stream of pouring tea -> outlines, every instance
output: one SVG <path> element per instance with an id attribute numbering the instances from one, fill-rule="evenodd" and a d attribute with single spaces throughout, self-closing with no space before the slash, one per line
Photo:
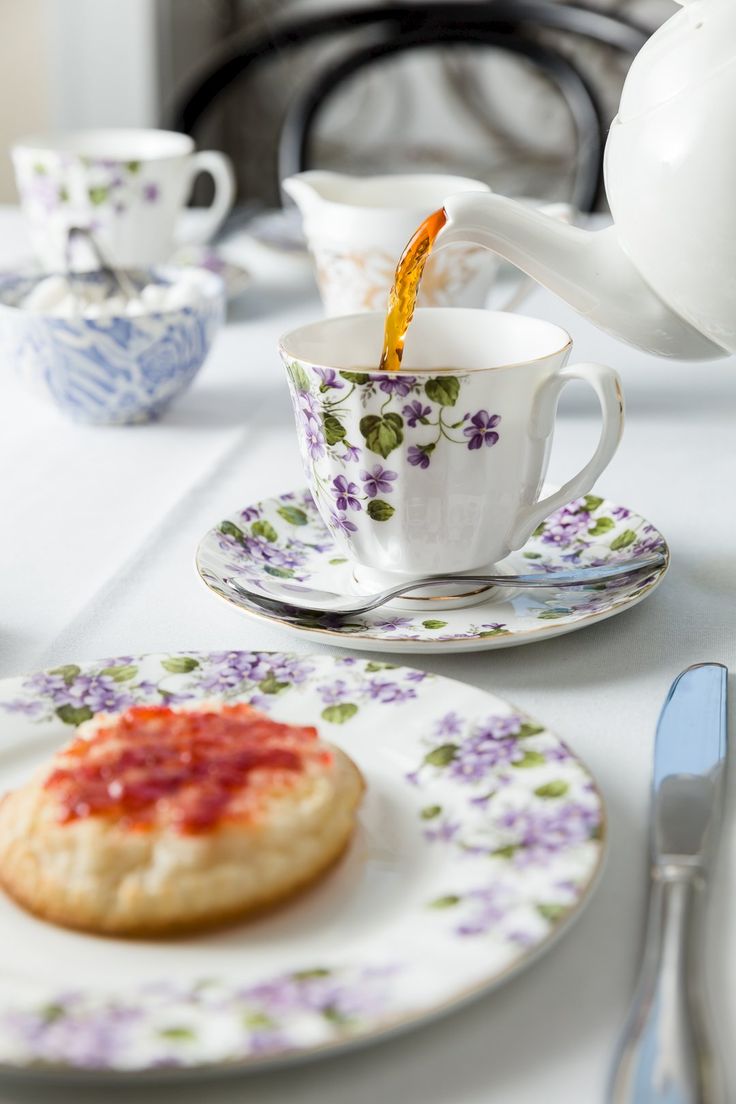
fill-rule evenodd
<path id="1" fill-rule="evenodd" d="M 380 371 L 395 372 L 400 369 L 406 334 L 414 312 L 422 274 L 437 236 L 448 218 L 443 207 L 427 217 L 418 228 L 403 252 L 397 266 L 386 318 L 383 349 L 380 364 Z"/>

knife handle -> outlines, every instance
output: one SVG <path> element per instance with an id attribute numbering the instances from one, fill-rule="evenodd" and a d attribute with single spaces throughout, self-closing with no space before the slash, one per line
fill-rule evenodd
<path id="1" fill-rule="evenodd" d="M 704 986 L 703 951 L 701 935 L 705 881 L 699 866 L 669 863 L 653 867 L 647 931 L 639 981 L 610 1081 L 609 1104 L 727 1104 L 721 1072 L 712 1041 Z"/>

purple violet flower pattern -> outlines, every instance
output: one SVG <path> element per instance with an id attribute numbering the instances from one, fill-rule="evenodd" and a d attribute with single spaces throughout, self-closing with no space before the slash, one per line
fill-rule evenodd
<path id="1" fill-rule="evenodd" d="M 591 514 L 578 502 L 574 502 L 558 511 L 544 522 L 544 531 L 542 535 L 542 541 L 546 544 L 554 544 L 558 546 L 568 548 L 573 541 L 587 534 L 591 521 Z"/>
<path id="2" fill-rule="evenodd" d="M 128 656 L 108 659 L 84 670 L 78 664 L 68 664 L 33 675 L 23 681 L 20 697 L 0 702 L 0 710 L 7 713 L 24 714 L 36 722 L 47 722 L 55 717 L 67 724 L 75 726 L 101 712 L 118 712 L 140 703 L 175 704 L 202 697 L 241 698 L 250 693 L 275 694 L 288 688 L 303 686 L 313 673 L 314 665 L 304 657 L 282 653 L 231 651 L 202 654 L 175 653 L 160 659 L 154 677 L 140 678 L 141 660 Z M 365 682 L 366 692 L 371 683 L 369 677 Z M 186 676 L 185 684 L 181 684 L 181 676 Z"/>
<path id="3" fill-rule="evenodd" d="M 23 1064 L 30 1062 L 87 1070 L 144 1069 L 187 1067 L 222 1061 L 241 1063 L 350 1038 L 376 1027 L 391 1010 L 401 972 L 399 965 L 330 969 L 318 963 L 314 967 L 240 986 L 211 978 L 185 986 L 163 983 L 150 985 L 126 996 L 105 997 L 79 990 L 55 994 L 50 1001 L 0 1010 L 0 1024 L 7 1042 Z M 219 1030 L 228 1041 L 226 1050 L 208 1048 L 207 1036 Z"/>
<path id="4" fill-rule="evenodd" d="M 452 710 L 439 719 L 434 728 L 434 735 L 439 738 L 455 736 L 462 732 L 463 718 L 456 712 Z"/>
<path id="5" fill-rule="evenodd" d="M 393 489 L 393 482 L 398 478 L 397 473 L 383 468 L 381 464 L 376 464 L 368 471 L 364 470 L 360 472 L 360 477 L 363 484 L 364 491 L 369 498 L 375 498 L 380 494 L 390 493 Z"/>
<path id="6" fill-rule="evenodd" d="M 321 381 L 321 385 L 320 390 L 341 389 L 345 386 L 342 380 L 339 379 L 335 370 L 330 368 L 327 369 L 317 368 L 315 370 Z"/>
<path id="7" fill-rule="evenodd" d="M 318 396 L 308 391 L 303 391 L 299 393 L 299 409 L 301 414 L 312 418 L 318 420 L 320 416 L 320 405 Z"/>
<path id="8" fill-rule="evenodd" d="M 358 528 L 356 524 L 347 518 L 347 516 L 333 512 L 330 518 L 330 525 L 333 530 L 349 535 L 351 533 L 357 532 Z"/>
<path id="9" fill-rule="evenodd" d="M 491 447 L 499 441 L 499 434 L 496 429 L 501 420 L 501 416 L 497 414 L 490 415 L 486 410 L 480 410 L 470 418 L 470 425 L 463 430 L 464 435 L 469 438 L 467 447 L 471 450 L 479 449 L 484 445 Z"/>
<path id="10" fill-rule="evenodd" d="M 457 406 L 469 377 L 448 374 L 435 377 L 339 370 L 284 358 L 304 464 L 310 487 L 327 526 L 350 548 L 356 543 L 352 535 L 389 522 L 403 507 L 399 500 L 403 486 L 413 476 L 409 469 L 428 470 L 435 450 L 461 446 L 477 451 L 482 445 L 493 446 L 500 441 L 500 413 L 476 412 L 468 426 L 469 413 L 458 417 Z M 362 489 L 352 495 L 362 508 L 360 519 L 353 519 L 354 528 L 336 527 L 332 517 L 336 479 L 350 480 L 347 467 L 359 462 Z M 358 507 L 342 505 L 348 495 L 342 493 L 338 512 Z M 394 502 L 386 502 L 381 496 L 397 492 Z M 390 467 L 378 461 L 390 460 Z"/>
<path id="11" fill-rule="evenodd" d="M 417 383 L 417 378 L 401 373 L 388 375 L 371 375 L 371 381 L 378 384 L 380 390 L 386 394 L 392 396 L 406 397 L 413 389 Z"/>
<path id="12" fill-rule="evenodd" d="M 359 493 L 359 489 L 357 484 L 347 480 L 344 476 L 340 475 L 333 479 L 333 488 L 332 492 L 335 499 L 335 503 L 338 510 L 345 511 L 349 508 L 356 511 L 360 511 L 362 507 L 358 498 L 356 497 Z"/>
<path id="13" fill-rule="evenodd" d="M 593 785 L 571 758 L 567 748 L 541 727 L 518 713 L 507 712 L 471 719 L 454 712 L 440 716 L 421 762 L 405 776 L 411 786 L 426 786 L 428 776 L 457 789 L 457 798 L 429 803 L 420 812 L 425 840 L 432 845 L 456 848 L 467 862 L 475 858 L 493 861 L 484 883 L 477 884 L 474 874 L 464 874 L 464 863 L 459 865 L 455 885 L 448 885 L 448 892 L 428 904 L 452 917 L 452 931 L 463 939 L 480 936 L 501 939 L 524 948 L 534 946 L 541 932 L 563 919 L 578 901 L 584 885 L 575 879 L 551 877 L 541 896 L 530 897 L 522 873 L 533 868 L 543 879 L 563 855 L 597 856 L 602 832 L 601 801 Z"/>
<path id="14" fill-rule="evenodd" d="M 403 407 L 402 413 L 409 427 L 414 428 L 419 423 L 424 424 L 428 424 L 428 419 L 432 412 L 432 407 L 424 405 L 420 400 L 415 400 Z"/>
<path id="15" fill-rule="evenodd" d="M 312 459 L 318 459 L 325 454 L 325 438 L 320 426 L 316 420 L 307 413 L 303 419 L 303 430 L 307 448 Z"/>
<path id="16" fill-rule="evenodd" d="M 407 458 L 410 465 L 424 469 L 428 468 L 430 464 L 430 453 L 426 447 L 411 445 L 408 450 Z"/>

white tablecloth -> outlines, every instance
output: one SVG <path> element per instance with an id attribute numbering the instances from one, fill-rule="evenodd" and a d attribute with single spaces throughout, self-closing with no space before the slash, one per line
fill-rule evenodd
<path id="1" fill-rule="evenodd" d="M 511 699 L 563 736 L 588 763 L 602 784 L 610 815 L 610 856 L 600 887 L 587 911 L 548 955 L 493 994 L 429 1027 L 359 1053 L 245 1080 L 109 1093 L 118 1104 L 236 1103 L 305 1104 L 592 1104 L 601 1100 L 609 1059 L 636 976 L 645 899 L 647 811 L 653 732 L 663 696 L 676 672 L 691 662 L 713 658 L 736 666 L 736 573 L 732 558 L 736 540 L 733 488 L 736 484 L 736 363 L 732 360 L 701 366 L 659 362 L 600 334 L 544 291 L 536 291 L 523 310 L 562 323 L 575 337 L 574 359 L 606 360 L 622 372 L 628 404 L 628 426 L 620 452 L 598 486 L 601 493 L 644 514 L 666 534 L 673 551 L 673 568 L 660 590 L 638 608 L 577 634 L 526 647 L 466 656 L 407 657 L 406 662 L 492 690 Z M 234 508 L 302 483 L 287 391 L 274 345 L 280 333 L 319 315 L 318 301 L 306 268 L 296 261 L 286 271 L 259 279 L 238 304 L 194 386 L 157 426 L 89 429 L 71 426 L 15 388 L 11 364 L 2 365 L 0 416 L 0 674 L 9 675 L 81 659 L 160 650 L 252 647 L 304 650 L 304 642 L 239 615 L 207 592 L 193 571 L 194 548 L 204 531 Z M 722 1041 L 727 1045 L 736 1021 L 735 829 L 730 808 L 711 912 L 708 965 Z M 598 430 L 593 397 L 572 387 L 564 399 L 549 478 L 561 481 L 591 452 Z M 25 250 L 16 212 L 0 210 L 0 263 L 6 265 Z M 1 1104 L 50 1100 L 51 1090 L 1 1087 Z M 102 1100 L 101 1090 L 55 1090 L 53 1099 L 76 1104 Z M 736 1057 L 731 1045 L 726 1053 L 736 1087 Z"/>

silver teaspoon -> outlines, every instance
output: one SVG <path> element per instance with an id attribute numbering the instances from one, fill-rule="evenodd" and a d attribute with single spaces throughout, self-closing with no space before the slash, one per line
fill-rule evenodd
<path id="1" fill-rule="evenodd" d="M 333 592 L 320 590 L 297 583 L 281 583 L 275 579 L 268 579 L 269 593 L 247 587 L 230 577 L 228 584 L 236 594 L 269 611 L 291 615 L 302 613 L 327 614 L 340 617 L 361 614 L 372 610 L 396 598 L 429 586 L 466 584 L 523 589 L 536 588 L 582 587 L 593 586 L 655 570 L 666 565 L 667 559 L 664 553 L 654 553 L 648 556 L 601 567 L 586 567 L 556 572 L 510 575 L 431 575 L 405 582 L 375 593 L 349 597 Z"/>

